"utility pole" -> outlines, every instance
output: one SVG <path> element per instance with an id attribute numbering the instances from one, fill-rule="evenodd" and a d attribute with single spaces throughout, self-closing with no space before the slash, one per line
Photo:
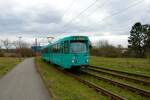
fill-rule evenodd
<path id="1" fill-rule="evenodd" d="M 18 39 L 19 43 L 19 59 L 21 62 L 21 38 L 23 37 L 20 36 L 18 37 L 19 41 Z"/>
<path id="2" fill-rule="evenodd" d="M 37 56 L 37 38 L 35 38 L 35 56 Z"/>

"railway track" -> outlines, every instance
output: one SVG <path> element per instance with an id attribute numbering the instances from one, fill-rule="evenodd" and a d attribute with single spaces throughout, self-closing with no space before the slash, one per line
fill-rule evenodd
<path id="1" fill-rule="evenodd" d="M 99 80 L 103 80 L 107 82 L 111 83 L 118 86 L 129 90 L 137 93 L 138 94 L 143 95 L 149 97 L 150 97 L 150 91 L 142 90 L 144 89 L 137 88 L 128 84 L 117 82 L 119 81 L 114 81 L 110 79 L 102 77 L 103 76 L 98 76 L 86 71 L 82 71 L 82 73 L 84 73 L 95 78 Z"/>
<path id="2" fill-rule="evenodd" d="M 141 83 L 145 85 L 150 86 L 150 80 L 149 82 L 150 78 L 150 77 L 142 75 L 129 73 L 125 72 L 119 71 L 114 70 L 105 68 L 93 66 L 89 66 L 87 69 L 92 71 L 105 74 L 110 75 L 117 77 L 119 77 L 127 80 L 132 81 L 136 83 L 139 82 L 137 83 Z M 140 80 L 139 78 L 140 76 Z M 144 79 L 141 79 L 142 78 Z M 147 80 L 149 81 L 146 81 Z"/>
<path id="3" fill-rule="evenodd" d="M 76 75 L 71 73 L 67 71 L 62 70 L 58 68 L 56 68 L 57 70 L 72 77 L 79 81 L 80 82 L 81 82 L 86 85 L 90 87 L 91 88 L 93 88 L 96 92 L 100 92 L 100 93 L 109 97 L 110 99 L 111 100 L 125 100 L 125 98 L 118 95 L 114 93 L 112 93 L 112 92 L 107 90 L 92 83 L 87 81 L 88 80 L 85 80 Z"/>

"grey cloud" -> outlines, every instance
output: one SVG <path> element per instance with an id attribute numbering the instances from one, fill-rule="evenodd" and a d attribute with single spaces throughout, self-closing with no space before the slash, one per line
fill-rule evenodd
<path id="1" fill-rule="evenodd" d="M 52 10 L 42 11 L 40 12 L 39 10 L 37 13 L 37 17 L 34 21 L 38 23 L 43 23 L 47 24 L 52 23 L 60 23 L 62 20 L 61 16 L 62 17 L 61 13 L 55 10 L 56 9 L 48 8 Z M 44 10 L 44 9 L 43 8 L 43 10 Z"/>
<path id="2" fill-rule="evenodd" d="M 14 7 L 12 7 L 9 9 L 8 7 L 9 11 L 10 12 L 0 11 L 0 32 L 5 32 L 5 33 L 9 32 L 7 33 L 14 32 L 12 33 L 17 32 L 15 33 L 20 32 L 26 32 L 27 35 L 28 31 L 30 33 L 35 32 L 39 32 L 43 31 L 44 32 L 48 32 L 50 28 L 51 30 L 51 25 L 57 24 L 61 23 L 62 19 L 61 18 L 61 12 L 58 11 L 54 9 L 49 7 L 48 9 L 47 7 L 43 9 L 33 9 L 35 8 L 25 9 L 28 11 L 23 12 L 19 13 L 21 12 L 15 12 L 12 8 Z M 6 8 L 7 10 L 7 7 Z"/>
<path id="3" fill-rule="evenodd" d="M 5 7 L 6 9 L 8 8 L 7 13 L 3 12 L 3 10 L 0 10 L 0 32 L 10 33 L 11 32 L 20 32 L 28 34 L 37 33 L 37 34 L 44 33 L 46 34 L 51 33 L 55 34 L 56 33 L 70 33 L 95 32 L 109 32 L 113 34 L 117 34 L 120 35 L 125 34 L 129 34 L 130 28 L 136 21 L 140 21 L 143 23 L 150 23 L 149 16 L 150 18 L 150 10 L 148 6 L 144 6 L 144 4 L 141 4 L 128 10 L 113 17 L 104 19 L 104 21 L 99 21 L 102 19 L 96 19 L 92 22 L 91 23 L 88 19 L 94 12 L 92 8 L 88 11 L 87 9 L 88 17 L 84 12 L 83 15 L 78 18 L 82 20 L 81 21 L 76 23 L 73 22 L 68 24 L 68 23 L 62 20 L 62 15 L 63 17 L 64 12 L 57 10 L 54 7 L 46 6 L 42 8 L 31 8 L 21 12 L 22 13 L 15 12 L 12 8 L 12 6 L 9 10 L 9 7 Z M 121 0 L 123 1 L 117 0 L 110 0 L 104 5 L 102 5 L 101 1 L 105 2 L 103 1 L 105 0 L 100 0 L 97 4 L 97 6 L 101 6 L 100 10 L 99 8 L 97 13 L 101 13 L 101 10 L 104 10 L 111 16 L 112 15 L 116 12 L 126 8 L 127 7 L 135 1 L 131 0 Z M 83 19 L 87 23 L 86 25 L 82 25 L 83 21 Z M 73 14 L 74 12 L 69 11 Z M 80 2 L 81 1 L 77 2 L 80 3 Z"/>
<path id="4" fill-rule="evenodd" d="M 0 32 L 7 32 L 5 33 L 10 32 L 16 32 L 20 30 L 22 31 L 23 28 L 26 22 L 26 19 L 24 19 L 24 16 L 18 15 L 11 12 L 7 14 L 3 13 L 0 14 Z"/>

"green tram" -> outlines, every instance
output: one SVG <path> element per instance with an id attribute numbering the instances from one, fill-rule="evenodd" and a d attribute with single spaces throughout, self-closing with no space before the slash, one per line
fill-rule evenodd
<path id="1" fill-rule="evenodd" d="M 70 37 L 66 37 L 57 41 L 58 42 L 48 44 L 48 45 L 42 48 L 42 59 L 48 62 L 50 62 L 54 64 L 59 65 L 61 68 L 66 69 L 79 69 L 83 67 L 81 66 L 85 66 L 89 64 L 89 46 L 90 42 L 88 37 L 86 36 L 68 36 Z"/>

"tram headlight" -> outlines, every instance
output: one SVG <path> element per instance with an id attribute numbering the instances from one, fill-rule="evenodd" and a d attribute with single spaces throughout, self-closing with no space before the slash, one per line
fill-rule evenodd
<path id="1" fill-rule="evenodd" d="M 72 63 L 75 63 L 75 59 L 76 61 L 75 57 L 72 57 Z"/>
<path id="2" fill-rule="evenodd" d="M 86 62 L 88 63 L 89 61 L 87 58 Z"/>
<path id="3" fill-rule="evenodd" d="M 72 59 L 72 63 L 76 62 L 74 61 L 76 60 Z"/>

